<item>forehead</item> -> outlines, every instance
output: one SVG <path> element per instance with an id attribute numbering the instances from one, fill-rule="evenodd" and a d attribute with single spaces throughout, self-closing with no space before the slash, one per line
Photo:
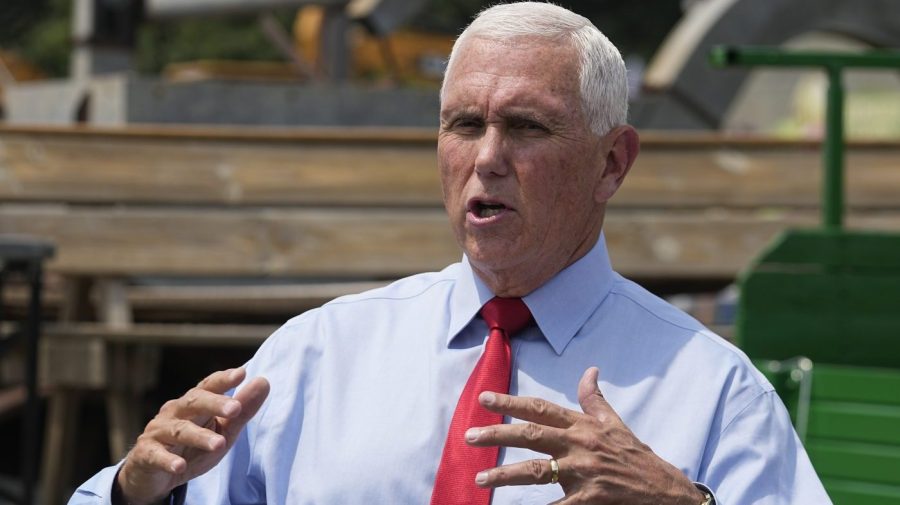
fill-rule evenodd
<path id="1" fill-rule="evenodd" d="M 491 107 L 532 105 L 566 109 L 577 105 L 580 99 L 580 84 L 576 52 L 569 42 L 535 38 L 519 38 L 508 41 L 497 41 L 477 38 L 465 41 L 446 77 L 442 110 L 460 107 L 484 105 L 490 101 Z"/>

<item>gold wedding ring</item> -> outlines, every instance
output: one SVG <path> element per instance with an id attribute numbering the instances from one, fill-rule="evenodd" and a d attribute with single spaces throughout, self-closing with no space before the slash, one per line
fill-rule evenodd
<path id="1" fill-rule="evenodd" d="M 559 481 L 559 465 L 557 460 L 553 458 L 549 459 L 551 474 L 551 478 L 550 483 L 555 484 Z"/>

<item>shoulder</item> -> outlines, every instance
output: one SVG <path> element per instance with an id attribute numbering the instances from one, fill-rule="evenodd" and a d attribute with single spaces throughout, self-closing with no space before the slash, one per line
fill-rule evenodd
<path id="1" fill-rule="evenodd" d="M 305 312 L 289 320 L 266 339 L 248 364 L 248 371 L 268 376 L 271 382 L 286 378 L 286 384 L 307 383 L 306 378 L 315 376 L 322 366 L 333 366 L 329 360 L 336 356 L 369 355 L 412 332 L 402 330 L 404 322 L 418 318 L 436 318 L 435 311 L 425 308 L 439 306 L 452 290 L 456 277 L 455 264 L 439 272 L 423 273 L 404 278 L 379 288 L 337 298 L 317 308 Z"/>
<path id="2" fill-rule="evenodd" d="M 713 335 L 704 325 L 688 314 L 634 282 L 616 274 L 616 279 L 610 291 L 610 297 L 617 306 L 617 310 L 629 310 L 636 319 L 646 320 L 646 324 L 662 327 L 668 330 L 667 333 L 692 335 L 696 333 L 701 333 Z"/>
<path id="3" fill-rule="evenodd" d="M 750 402 L 774 389 L 765 377 L 757 369 L 744 352 L 726 339 L 712 331 L 688 314 L 630 280 L 618 276 L 610 294 L 613 310 L 626 316 L 632 337 L 647 339 L 658 353 L 665 354 L 667 350 L 672 351 L 664 358 L 676 365 L 682 365 L 689 373 L 700 374 L 719 381 L 722 387 L 731 391 L 737 403 Z"/>
<path id="4" fill-rule="evenodd" d="M 384 286 L 359 293 L 339 297 L 323 305 L 320 310 L 325 311 L 340 311 L 349 308 L 358 309 L 365 306 L 384 304 L 392 306 L 401 305 L 423 299 L 430 301 L 432 297 L 446 296 L 452 289 L 456 281 L 459 264 L 453 264 L 441 271 L 422 273 L 400 279 Z"/>
<path id="5" fill-rule="evenodd" d="M 289 320 L 266 340 L 264 346 L 277 346 L 295 342 L 301 337 L 308 345 L 328 335 L 371 327 L 375 319 L 389 319 L 407 312 L 419 310 L 424 305 L 439 306 L 451 293 L 457 279 L 459 264 L 453 264 L 438 272 L 430 272 L 418 274 L 397 280 L 381 287 L 336 298 L 317 308 L 305 312 Z"/>

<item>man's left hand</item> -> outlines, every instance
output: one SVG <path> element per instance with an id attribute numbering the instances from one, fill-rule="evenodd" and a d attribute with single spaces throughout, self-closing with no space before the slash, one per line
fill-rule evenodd
<path id="1" fill-rule="evenodd" d="M 539 398 L 518 397 L 488 392 L 480 394 L 479 403 L 491 411 L 523 420 L 525 423 L 495 425 L 470 429 L 466 434 L 467 443 L 474 446 L 505 446 L 525 448 L 547 454 L 558 461 L 558 480 L 566 495 L 557 504 L 672 504 L 699 505 L 705 497 L 681 471 L 658 456 L 635 436 L 604 398 L 597 384 L 598 368 L 589 368 L 578 383 L 578 399 L 583 412 L 573 411 Z M 549 459 L 535 459 L 494 468 L 479 473 L 476 482 L 481 488 L 514 485 L 547 484 L 551 482 L 552 471 Z"/>

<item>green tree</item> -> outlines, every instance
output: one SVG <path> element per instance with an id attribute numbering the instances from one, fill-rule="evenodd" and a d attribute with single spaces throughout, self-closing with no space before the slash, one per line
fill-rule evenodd
<path id="1" fill-rule="evenodd" d="M 71 24 L 70 20 L 71 0 L 2 0 L 10 3 L 0 10 L 0 47 L 16 50 L 26 59 L 51 76 L 65 76 L 68 72 L 69 54 L 71 50 Z"/>
<path id="2" fill-rule="evenodd" d="M 136 64 L 138 71 L 146 73 L 158 73 L 168 63 L 205 59 L 258 60 L 284 60 L 282 56 L 265 37 L 258 25 L 257 18 L 253 16 L 175 20 L 157 23 L 145 23 L 138 31 L 136 43 Z M 277 18 L 289 33 L 293 17 L 293 12 L 275 12 Z"/>
<path id="3" fill-rule="evenodd" d="M 263 36 L 255 17 L 247 16 L 220 18 L 184 19 L 142 24 L 135 37 L 135 58 L 137 70 L 146 73 L 158 73 L 167 63 L 200 59 L 280 60 L 281 56 Z M 0 47 L 15 49 L 50 76 L 65 76 L 68 72 L 68 62 L 71 49 L 71 0 L 0 0 L 4 3 L 0 11 Z M 616 0 L 557 0 L 560 4 L 587 16 L 619 47 L 623 54 L 636 54 L 649 58 L 681 15 L 679 0 L 644 0 L 637 2 L 624 2 Z M 407 24 L 418 29 L 456 35 L 482 9 L 496 2 L 487 0 L 431 0 Z M 293 10 L 275 13 L 288 31 L 293 18 Z"/>

